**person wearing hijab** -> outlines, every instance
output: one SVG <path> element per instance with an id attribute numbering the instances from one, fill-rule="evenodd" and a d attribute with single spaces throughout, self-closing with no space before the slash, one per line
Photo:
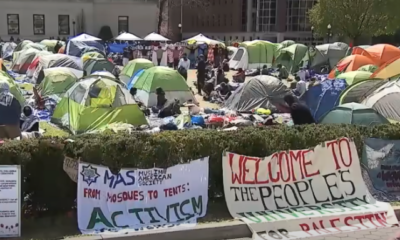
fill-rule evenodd
<path id="1" fill-rule="evenodd" d="M 38 132 L 39 130 L 39 119 L 35 114 L 34 109 L 30 106 L 25 106 L 23 109 L 21 117 L 21 132 Z"/>
<path id="2" fill-rule="evenodd" d="M 292 95 L 289 94 L 284 97 L 284 100 L 289 107 L 291 116 L 293 121 L 294 125 L 298 125 L 311 124 L 315 123 L 315 121 L 309 108 L 303 104 L 302 104 Z"/>

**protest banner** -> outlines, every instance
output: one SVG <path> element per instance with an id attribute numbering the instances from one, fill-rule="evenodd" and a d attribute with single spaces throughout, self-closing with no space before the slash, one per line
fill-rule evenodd
<path id="1" fill-rule="evenodd" d="M 110 232 L 118 233 L 139 232 L 151 230 L 160 230 L 165 231 L 172 228 L 181 227 L 193 227 L 196 223 L 198 218 L 206 215 L 208 199 L 208 157 L 185 164 L 181 164 L 165 169 L 158 168 L 148 169 L 122 169 L 116 174 L 112 173 L 109 168 L 80 162 L 79 167 L 77 202 L 78 206 L 78 225 L 81 232 L 87 234 Z"/>
<path id="2" fill-rule="evenodd" d="M 70 179 L 76 183 L 78 180 L 78 172 L 79 160 L 77 160 L 66 156 L 64 157 L 63 168 L 64 172 L 70 177 Z"/>
<path id="3" fill-rule="evenodd" d="M 261 240 L 288 239 L 294 239 L 319 236 L 336 233 L 376 228 L 387 227 L 398 224 L 393 209 L 388 203 L 379 202 L 372 198 L 366 188 L 361 175 L 359 160 L 354 142 L 346 138 L 324 142 L 313 149 L 293 150 L 277 152 L 268 157 L 262 158 L 245 156 L 233 153 L 224 153 L 223 166 L 224 191 L 228 208 L 232 216 L 246 222 L 253 232 L 253 239 Z"/>
<path id="4" fill-rule="evenodd" d="M 19 165 L 0 165 L 0 238 L 5 237 L 21 237 L 21 174 L 21 170 Z"/>
<path id="5" fill-rule="evenodd" d="M 388 201 L 400 201 L 400 140 L 388 140 L 372 138 L 367 138 L 364 143 L 363 153 L 361 161 L 361 165 L 363 169 L 363 176 L 369 190 L 377 200 Z"/>

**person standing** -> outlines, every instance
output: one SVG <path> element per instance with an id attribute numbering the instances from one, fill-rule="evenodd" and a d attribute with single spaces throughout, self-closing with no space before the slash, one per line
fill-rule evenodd
<path id="1" fill-rule="evenodd" d="M 220 63 L 220 52 L 218 44 L 214 47 L 213 51 L 214 65 L 214 67 L 218 68 Z"/>
<path id="2" fill-rule="evenodd" d="M 197 67 L 197 85 L 198 93 L 201 97 L 202 93 L 203 92 L 201 92 L 203 88 L 205 83 L 206 73 L 206 64 L 204 60 L 204 56 L 202 55 L 199 56 L 199 61 Z"/>
<path id="3" fill-rule="evenodd" d="M 175 46 L 174 50 L 173 48 L 173 65 L 174 69 L 177 69 L 179 64 L 179 60 L 181 53 L 181 51 L 178 46 Z"/>
<path id="4" fill-rule="evenodd" d="M 186 81 L 187 79 L 187 74 L 190 68 L 191 61 L 188 59 L 186 54 L 183 54 L 183 56 L 180 60 L 178 66 L 178 72 L 183 76 Z"/>

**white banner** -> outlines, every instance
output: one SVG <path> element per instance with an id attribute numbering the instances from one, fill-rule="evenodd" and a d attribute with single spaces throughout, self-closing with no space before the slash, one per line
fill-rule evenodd
<path id="1" fill-rule="evenodd" d="M 107 167 L 91 165 L 87 163 L 79 163 L 78 190 L 77 196 L 78 210 L 78 225 L 82 233 L 92 233 L 115 232 L 119 233 L 138 232 L 149 230 L 160 230 L 164 231 L 173 227 L 193 227 L 196 223 L 198 218 L 206 215 L 208 199 L 208 176 L 209 172 L 208 157 L 185 164 L 181 164 L 165 169 L 158 168 L 148 169 L 121 169 L 118 174 L 113 174 Z"/>
<path id="2" fill-rule="evenodd" d="M 21 205 L 21 175 L 20 166 L 16 165 L 2 165 L 0 168 L 0 237 L 21 237 L 21 213 L 20 209 Z"/>
<path id="3" fill-rule="evenodd" d="M 393 210 L 389 203 L 377 202 L 368 192 L 361 175 L 360 164 L 355 144 L 347 138 L 342 138 L 337 140 L 329 141 L 317 146 L 313 149 L 293 150 L 277 152 L 268 157 L 262 158 L 245 156 L 232 153 L 225 153 L 223 161 L 224 189 L 227 206 L 232 216 L 246 222 L 254 233 L 253 239 L 264 240 L 305 238 L 330 234 L 376 228 L 389 227 L 398 223 Z"/>

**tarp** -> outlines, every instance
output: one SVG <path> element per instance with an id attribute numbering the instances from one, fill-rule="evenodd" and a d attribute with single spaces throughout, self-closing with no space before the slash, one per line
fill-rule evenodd
<path id="1" fill-rule="evenodd" d="M 243 84 L 237 89 L 232 94 L 225 102 L 224 105 L 225 108 L 236 111 L 250 111 L 254 109 L 260 108 L 271 109 L 269 110 L 283 109 L 284 102 L 283 100 L 284 96 L 291 93 L 290 89 L 278 79 L 272 76 L 261 75 L 253 78 Z"/>
<path id="2" fill-rule="evenodd" d="M 348 104 L 339 105 L 323 116 L 319 123 L 324 124 L 349 124 L 370 127 L 383 124 L 389 124 L 390 122 L 380 114 L 373 109 L 358 103 L 346 103 Z"/>
<path id="3" fill-rule="evenodd" d="M 111 43 L 109 44 L 108 45 L 108 52 L 115 53 L 122 53 L 124 52 L 124 48 L 128 47 L 129 45 L 130 44 L 122 43 Z"/>
<path id="4" fill-rule="evenodd" d="M 368 230 L 379 228 L 389 228 L 399 224 L 390 203 L 379 202 L 372 198 L 363 180 L 360 167 L 360 162 L 355 143 L 346 137 L 324 142 L 310 149 L 297 150 L 285 149 L 279 152 L 273 152 L 266 150 L 269 155 L 265 157 L 255 156 L 246 156 L 229 152 L 223 153 L 222 161 L 224 194 L 228 209 L 233 218 L 241 220 L 247 224 L 253 234 L 254 239 L 304 239 L 311 238 L 322 239 L 330 234 L 339 233 L 348 234 L 353 231 Z"/>
<path id="5" fill-rule="evenodd" d="M 367 80 L 361 81 L 350 86 L 343 91 L 340 96 L 339 104 L 351 103 L 352 102 L 361 103 L 363 100 L 377 89 L 388 82 L 387 80 L 378 80 L 374 79 L 372 80 Z"/>
<path id="6" fill-rule="evenodd" d="M 337 79 L 333 80 L 329 80 L 323 81 L 319 84 L 315 85 L 308 90 L 299 100 L 304 101 L 311 111 L 315 120 L 318 121 L 324 115 L 338 105 L 339 99 L 341 93 L 347 86 L 345 80 Z"/>
<path id="7" fill-rule="evenodd" d="M 387 202 L 398 201 L 400 200 L 400 180 L 399 176 L 400 166 L 399 156 L 400 150 L 400 140 L 389 140 L 373 138 L 368 138 L 364 140 L 364 145 L 361 164 L 365 181 L 371 193 L 376 199 Z"/>

